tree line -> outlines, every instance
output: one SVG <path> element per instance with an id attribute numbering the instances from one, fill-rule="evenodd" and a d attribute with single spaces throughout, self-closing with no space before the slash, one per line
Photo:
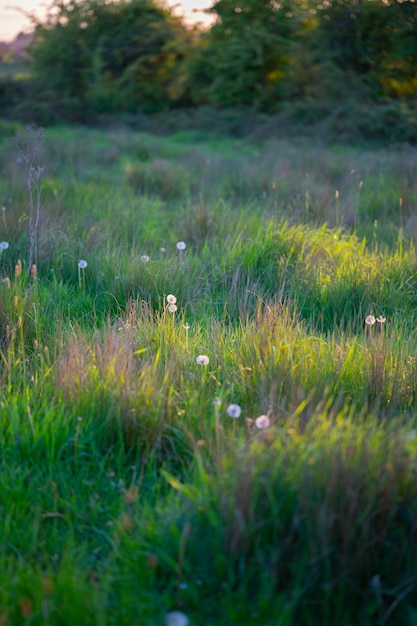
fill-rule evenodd
<path id="1" fill-rule="evenodd" d="M 283 103 L 297 101 L 336 103 L 353 99 L 375 102 L 393 99 L 414 103 L 417 95 L 417 4 L 412 0 L 218 0 L 210 8 L 215 20 L 209 29 L 188 26 L 156 0 L 53 0 L 45 19 L 35 23 L 35 38 L 28 52 L 35 99 L 40 97 L 75 115 L 151 112 L 170 108 L 207 104 L 219 107 L 251 106 L 260 111 L 273 112 Z"/>

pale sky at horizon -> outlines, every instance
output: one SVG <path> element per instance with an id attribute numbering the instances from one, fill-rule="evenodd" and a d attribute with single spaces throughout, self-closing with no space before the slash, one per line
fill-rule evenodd
<path id="1" fill-rule="evenodd" d="M 0 0 L 0 41 L 12 41 L 20 31 L 30 31 L 30 20 L 18 10 L 20 9 L 27 12 L 34 12 L 36 16 L 41 19 L 45 11 L 45 7 L 52 3 L 41 0 Z M 214 0 L 165 0 L 169 6 L 177 5 L 179 10 L 184 12 L 190 21 L 207 21 L 207 17 L 202 11 L 210 7 L 214 2 Z"/>

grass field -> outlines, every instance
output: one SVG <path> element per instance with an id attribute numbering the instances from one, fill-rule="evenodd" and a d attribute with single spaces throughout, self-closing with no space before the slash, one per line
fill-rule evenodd
<path id="1" fill-rule="evenodd" d="M 41 198 L 35 245 L 36 270 L 29 271 L 31 189 L 34 208 L 39 198 L 14 140 L 18 125 L 0 124 L 0 266 L 0 434 L 0 625 L 167 626 L 195 626 L 417 626 L 417 259 L 414 244 L 417 237 L 417 154 L 415 148 L 327 145 L 304 138 L 254 142 L 195 132 L 159 137 L 122 129 L 98 130 L 62 127 L 47 129 L 38 157 Z"/>

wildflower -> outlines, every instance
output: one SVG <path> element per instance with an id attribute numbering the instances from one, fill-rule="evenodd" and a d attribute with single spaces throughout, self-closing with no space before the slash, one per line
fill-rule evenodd
<path id="1" fill-rule="evenodd" d="M 255 424 L 258 429 L 266 429 L 270 427 L 270 418 L 266 415 L 262 415 L 255 419 Z"/>
<path id="2" fill-rule="evenodd" d="M 86 268 L 88 264 L 85 260 L 82 259 L 78 261 L 78 266 L 80 269 L 84 269 Z"/>
<path id="3" fill-rule="evenodd" d="M 227 407 L 226 411 L 228 415 L 232 418 L 239 418 L 241 414 L 242 410 L 241 407 L 237 404 L 231 404 Z"/>
<path id="4" fill-rule="evenodd" d="M 380 315 L 380 316 L 377 317 L 376 320 L 378 322 L 381 324 L 385 323 L 386 322 L 386 318 Z"/>
<path id="5" fill-rule="evenodd" d="M 182 251 L 186 249 L 186 243 L 182 241 L 180 241 L 176 244 L 176 248 L 180 251 Z"/>
<path id="6" fill-rule="evenodd" d="M 166 626 L 188 626 L 189 622 L 188 617 L 183 613 L 179 611 L 173 611 L 165 614 L 165 620 Z"/>
<path id="7" fill-rule="evenodd" d="M 168 304 L 175 304 L 177 302 L 177 298 L 172 294 L 169 294 L 166 299 L 167 299 Z"/>
<path id="8" fill-rule="evenodd" d="M 169 304 L 168 308 L 169 312 L 174 313 L 176 312 L 178 307 L 177 306 L 176 304 Z"/>
<path id="9" fill-rule="evenodd" d="M 140 260 L 144 263 L 145 263 L 149 262 L 150 258 L 148 255 L 141 255 Z"/>
<path id="10" fill-rule="evenodd" d="M 208 356 L 204 355 L 198 355 L 196 359 L 197 364 L 206 366 L 209 364 L 209 360 Z"/>
<path id="11" fill-rule="evenodd" d="M 5 241 L 1 241 L 3 242 L 0 242 L 0 251 L 1 251 L 5 250 L 9 248 L 9 243 Z"/>
<path id="12" fill-rule="evenodd" d="M 370 326 L 374 325 L 376 321 L 376 318 L 371 314 L 365 318 L 365 323 Z"/>

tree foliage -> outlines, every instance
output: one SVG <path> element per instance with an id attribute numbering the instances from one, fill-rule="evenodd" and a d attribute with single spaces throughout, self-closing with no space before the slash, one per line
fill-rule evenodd
<path id="1" fill-rule="evenodd" d="M 417 6 L 414 1 L 380 0 L 328 0 L 324 2 L 313 0 L 312 6 L 316 17 L 312 49 L 322 57 L 325 53 L 334 66 L 343 72 L 350 72 L 363 78 L 373 96 L 377 98 L 388 95 L 398 97 L 408 94 L 416 94 L 417 30 Z"/>
<path id="2" fill-rule="evenodd" d="M 208 91 L 209 97 L 214 103 L 225 104 L 248 103 L 266 105 L 273 108 L 282 99 L 309 94 L 322 97 L 325 93 L 317 86 L 334 81 L 333 93 L 341 95 L 349 84 L 362 96 L 361 82 L 371 97 L 381 98 L 388 95 L 396 97 L 416 95 L 417 81 L 417 5 L 412 0 L 282 0 L 218 0 L 211 9 L 219 16 L 209 34 L 204 56 L 212 63 L 212 78 Z"/>
<path id="3" fill-rule="evenodd" d="M 211 11 L 216 20 L 209 30 L 190 29 L 155 0 L 53 0 L 45 20 L 37 24 L 35 40 L 31 52 L 33 70 L 49 98 L 66 102 L 72 111 L 100 113 L 152 111 L 175 105 L 211 104 L 220 107 L 246 105 L 273 112 L 282 102 L 305 101 L 328 104 L 353 99 L 372 102 L 395 98 L 415 102 L 417 95 L 417 2 L 405 0 L 213 0 Z"/>
<path id="4" fill-rule="evenodd" d="M 268 105 L 272 93 L 280 99 L 289 93 L 284 80 L 296 54 L 297 45 L 296 26 L 296 19 L 291 19 L 291 0 L 283 0 L 282 4 L 269 0 L 246 0 L 238 3 L 234 0 L 218 0 L 211 9 L 217 16 L 217 20 L 205 38 L 205 44 L 195 74 L 202 70 L 204 75 L 209 77 L 205 90 L 209 100 L 217 105 L 228 106 L 239 104 L 255 104 L 261 107 Z"/>
<path id="5" fill-rule="evenodd" d="M 55 0 L 50 7 L 45 21 L 37 25 L 36 36 L 31 52 L 34 72 L 55 94 L 101 112 L 147 110 L 162 108 L 169 99 L 170 82 L 175 81 L 176 64 L 181 55 L 177 42 L 179 38 L 185 37 L 185 29 L 179 20 L 150 0 L 134 0 L 109 3 L 104 0 Z"/>

